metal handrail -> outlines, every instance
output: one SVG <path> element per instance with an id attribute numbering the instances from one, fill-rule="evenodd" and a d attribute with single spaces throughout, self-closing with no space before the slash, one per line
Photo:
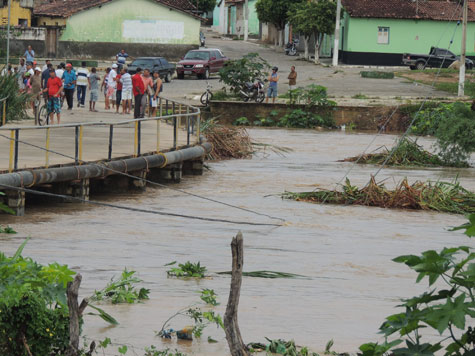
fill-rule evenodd
<path id="1" fill-rule="evenodd" d="M 10 140 L 9 173 L 18 170 L 19 151 L 18 146 L 21 131 L 30 130 L 46 130 L 45 151 L 45 167 L 49 167 L 49 162 L 51 130 L 66 128 L 75 128 L 75 164 L 82 164 L 83 139 L 85 127 L 102 126 L 109 126 L 109 135 L 108 160 L 112 159 L 114 127 L 133 123 L 135 124 L 134 137 L 134 157 L 141 156 L 141 126 L 142 122 L 157 121 L 156 140 L 156 151 L 160 153 L 160 122 L 164 120 L 173 120 L 173 148 L 176 149 L 178 145 L 179 119 L 184 117 L 186 118 L 187 144 L 189 147 L 191 140 L 190 135 L 196 132 L 199 143 L 200 131 L 200 118 L 201 112 L 199 108 L 175 100 L 163 98 L 159 98 L 159 113 L 162 115 L 157 117 L 141 118 L 116 122 L 97 122 L 75 123 L 41 126 L 0 127 L 0 131 L 10 131 Z M 183 108 L 186 109 L 186 113 L 181 113 Z M 178 104 L 179 113 L 175 113 Z M 164 107 L 167 115 L 163 115 Z M 168 115 L 170 109 L 172 110 L 172 114 Z"/>
<path id="2" fill-rule="evenodd" d="M 4 102 L 3 103 L 2 108 L 1 114 L 2 112 L 1 117 L 2 117 L 0 121 L 1 125 L 0 126 L 4 126 L 6 123 L 6 101 L 9 97 L 11 95 L 8 95 L 4 98 L 0 99 L 0 103 Z"/>

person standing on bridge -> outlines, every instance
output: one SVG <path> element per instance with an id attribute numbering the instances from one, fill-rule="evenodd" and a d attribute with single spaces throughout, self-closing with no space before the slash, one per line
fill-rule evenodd
<path id="1" fill-rule="evenodd" d="M 88 83 L 89 70 L 86 67 L 86 62 L 82 60 L 81 66 L 77 71 L 77 98 L 78 102 L 77 106 L 80 107 L 80 106 L 85 107 L 86 95 L 86 94 Z"/>
<path id="2" fill-rule="evenodd" d="M 48 104 L 47 106 L 48 110 L 48 114 L 50 117 L 50 123 L 54 125 L 54 112 L 57 116 L 57 121 L 59 125 L 60 123 L 61 104 L 60 99 L 61 93 L 63 89 L 63 83 L 56 75 L 55 71 L 52 69 L 50 72 L 50 78 L 48 79 L 47 86 L 44 90 L 45 93 L 48 93 Z"/>
<path id="3" fill-rule="evenodd" d="M 72 68 L 72 66 L 69 62 L 66 66 L 66 70 L 63 74 L 63 77 L 62 77 L 64 85 L 64 89 L 67 102 L 68 106 L 68 110 L 72 110 L 73 106 L 74 97 L 74 93 L 77 79 L 76 73 Z"/>
<path id="4" fill-rule="evenodd" d="M 275 103 L 275 100 L 277 96 L 278 87 L 278 83 L 279 77 L 277 73 L 278 72 L 278 68 L 274 66 L 272 69 L 272 73 L 269 77 L 268 79 L 270 83 L 269 86 L 267 94 L 266 103 L 268 103 L 269 98 L 272 97 L 272 102 Z"/>
<path id="5" fill-rule="evenodd" d="M 139 66 L 136 70 L 136 74 L 132 77 L 132 81 L 133 91 L 135 101 L 134 112 L 134 118 L 136 119 L 140 118 L 141 114 L 141 108 L 142 98 L 145 92 L 145 87 L 144 82 L 141 75 L 142 70 Z"/>

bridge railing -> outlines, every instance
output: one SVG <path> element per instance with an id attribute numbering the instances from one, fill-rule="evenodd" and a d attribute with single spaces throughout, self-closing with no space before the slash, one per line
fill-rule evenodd
<path id="1" fill-rule="evenodd" d="M 7 100 L 9 96 L 0 99 L 0 126 L 4 126 L 6 123 L 6 114 L 7 104 Z"/>
<path id="2" fill-rule="evenodd" d="M 103 157 L 95 160 L 109 160 L 113 159 L 114 144 L 114 133 L 117 128 L 128 127 L 133 126 L 134 130 L 130 130 L 130 135 L 133 135 L 133 152 L 128 153 L 135 157 L 140 156 L 143 152 L 142 142 L 143 132 L 142 128 L 145 123 L 151 123 L 156 122 L 156 127 L 153 134 L 155 137 L 155 146 L 152 152 L 160 152 L 160 139 L 161 127 L 163 122 L 171 123 L 173 126 L 173 144 L 171 148 L 176 149 L 179 145 L 179 140 L 185 140 L 181 136 L 186 129 L 186 146 L 198 143 L 200 135 L 200 119 L 201 113 L 199 108 L 174 100 L 163 98 L 159 98 L 158 109 L 158 116 L 112 122 L 90 122 L 40 126 L 32 126 L 0 127 L 0 135 L 5 132 L 9 132 L 9 158 L 8 171 L 13 172 L 18 170 L 18 164 L 20 157 L 19 145 L 22 141 L 22 134 L 27 131 L 36 130 L 41 130 L 45 132 L 44 145 L 40 147 L 44 152 L 44 161 L 40 161 L 34 166 L 37 167 L 42 165 L 46 168 L 50 167 L 51 142 L 52 132 L 66 128 L 74 128 L 74 143 L 74 157 L 64 154 L 65 157 L 72 158 L 70 163 L 81 164 L 83 161 L 83 157 L 85 134 L 85 129 L 92 127 L 108 127 L 108 140 L 104 140 L 105 150 L 107 147 L 107 154 Z M 60 138 L 65 139 L 63 134 Z M 148 129 L 147 134 L 151 133 Z"/>

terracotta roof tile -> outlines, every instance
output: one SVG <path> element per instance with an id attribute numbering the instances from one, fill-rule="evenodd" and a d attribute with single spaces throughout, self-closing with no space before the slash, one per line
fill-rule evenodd
<path id="1" fill-rule="evenodd" d="M 421 19 L 442 21 L 453 20 L 460 20 L 462 17 L 462 1 L 448 0 L 342 0 L 342 4 L 351 17 L 362 18 L 386 18 L 409 19 Z M 469 10 L 468 15 L 469 21 L 475 21 L 475 0 L 469 0 Z"/>
<path id="2" fill-rule="evenodd" d="M 35 5 L 33 13 L 37 16 L 59 17 L 66 18 L 76 13 L 87 9 L 105 4 L 114 0 L 41 0 L 39 1 L 35 1 Z M 196 16 L 193 12 L 197 7 L 188 0 L 156 0 L 156 2 L 187 13 Z"/>

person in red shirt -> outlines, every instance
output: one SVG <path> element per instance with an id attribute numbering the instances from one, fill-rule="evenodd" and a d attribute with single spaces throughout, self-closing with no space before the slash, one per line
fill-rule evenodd
<path id="1" fill-rule="evenodd" d="M 119 109 L 122 99 L 122 91 L 123 85 L 120 80 L 122 76 L 123 73 L 125 72 L 123 68 L 117 75 L 115 79 L 117 83 L 116 90 L 116 111 L 117 115 L 119 113 Z M 121 113 L 124 114 L 124 111 Z"/>
<path id="2" fill-rule="evenodd" d="M 132 77 L 132 81 L 133 91 L 135 101 L 134 110 L 134 117 L 135 119 L 140 118 L 141 114 L 141 103 L 145 90 L 144 82 L 143 82 L 141 74 L 142 70 L 139 66 L 136 71 L 136 74 Z"/>
<path id="3" fill-rule="evenodd" d="M 48 93 L 48 102 L 47 106 L 48 114 L 50 117 L 51 124 L 54 124 L 54 112 L 57 116 L 57 121 L 59 125 L 60 123 L 61 104 L 60 99 L 61 93 L 63 89 L 63 83 L 61 79 L 57 77 L 55 71 L 51 69 L 50 76 L 47 82 L 46 87 L 42 92 Z"/>

